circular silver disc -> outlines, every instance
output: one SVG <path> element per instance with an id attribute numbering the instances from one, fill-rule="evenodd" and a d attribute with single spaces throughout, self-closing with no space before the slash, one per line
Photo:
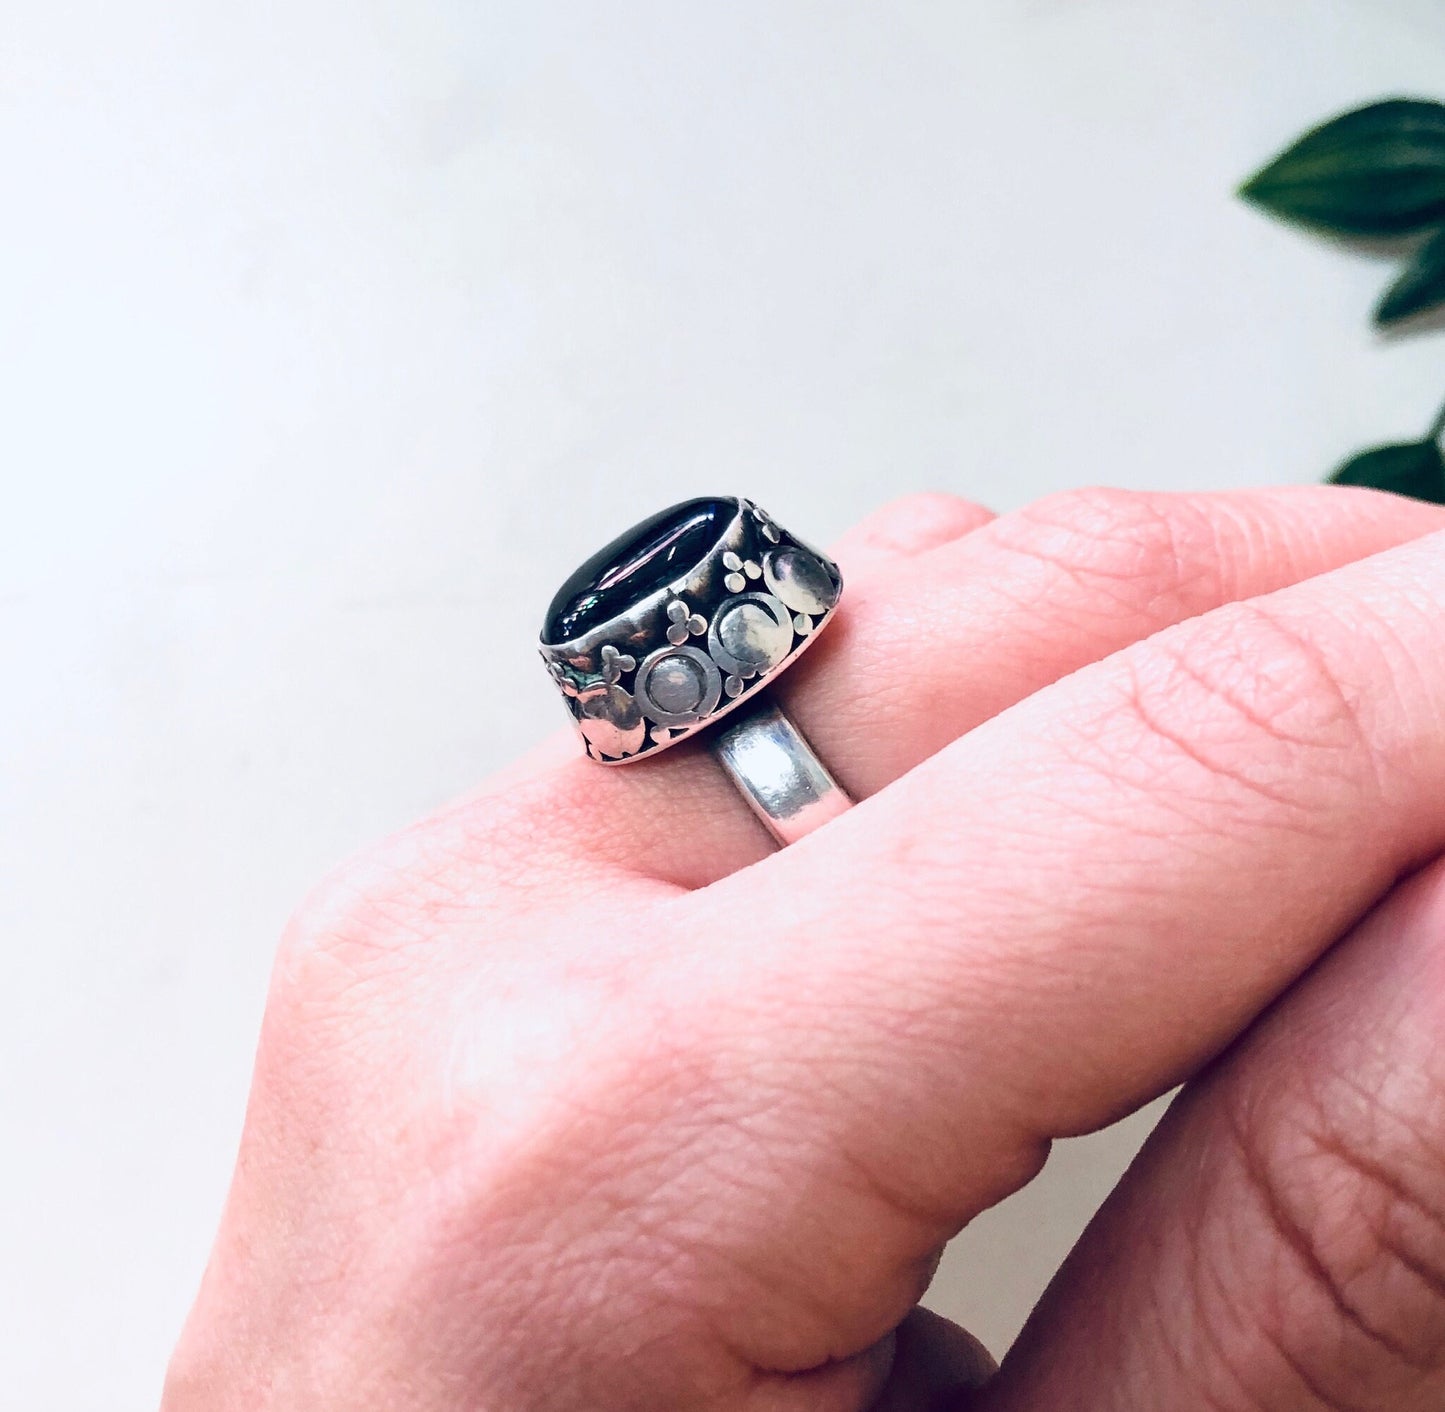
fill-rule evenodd
<path id="1" fill-rule="evenodd" d="M 811 615 L 823 614 L 837 602 L 838 589 L 824 564 L 814 555 L 799 547 L 788 547 L 767 553 L 763 566 L 764 582 L 772 593 L 793 611 Z"/>
<path id="2" fill-rule="evenodd" d="M 657 724 L 672 727 L 686 726 L 710 714 L 718 704 L 722 690 L 722 678 L 717 664 L 701 649 L 684 645 L 670 646 L 657 650 L 644 660 L 636 679 L 635 694 L 643 714 Z"/>
<path id="3" fill-rule="evenodd" d="M 745 679 L 770 671 L 785 658 L 793 645 L 794 633 L 790 613 L 784 604 L 771 594 L 756 592 L 732 596 L 720 605 L 708 633 L 709 652 L 718 665 L 737 678 Z"/>

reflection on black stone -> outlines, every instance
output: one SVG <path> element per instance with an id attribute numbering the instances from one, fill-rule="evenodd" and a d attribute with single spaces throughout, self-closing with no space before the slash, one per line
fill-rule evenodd
<path id="1" fill-rule="evenodd" d="M 687 501 L 669 508 L 632 527 L 582 564 L 563 584 L 549 606 L 541 638 L 548 645 L 567 642 L 626 610 L 629 606 L 691 571 L 708 555 L 739 508 L 735 500 L 710 498 Z"/>

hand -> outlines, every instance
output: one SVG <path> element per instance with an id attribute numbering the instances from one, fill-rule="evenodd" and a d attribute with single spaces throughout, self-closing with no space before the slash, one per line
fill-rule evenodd
<path id="1" fill-rule="evenodd" d="M 213 1257 L 167 1383 L 167 1412 L 374 1409 L 390 1412 L 852 1412 L 856 1409 L 1436 1409 L 1445 1404 L 1445 997 L 1445 874 L 1394 884 L 1445 849 L 1445 538 L 1438 510 L 1362 491 L 1315 489 L 1192 497 L 1074 493 L 1004 518 L 937 496 L 890 506 L 837 547 L 850 587 L 836 626 L 778 687 L 787 708 L 860 805 L 776 855 L 704 750 L 690 744 L 626 769 L 597 769 L 565 739 L 346 868 L 301 910 L 278 956 L 237 1173 Z M 998 1373 L 965 1333 L 915 1309 L 945 1240 L 1039 1171 L 1053 1137 L 1096 1129 L 1185 1080 L 1189 1085 Z"/>

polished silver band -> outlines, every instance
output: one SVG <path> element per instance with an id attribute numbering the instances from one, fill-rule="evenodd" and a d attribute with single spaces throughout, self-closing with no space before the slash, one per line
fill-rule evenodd
<path id="1" fill-rule="evenodd" d="M 708 740 L 713 752 L 750 807 L 781 845 L 788 845 L 847 810 L 853 803 L 787 716 L 766 697 L 719 726 Z"/>

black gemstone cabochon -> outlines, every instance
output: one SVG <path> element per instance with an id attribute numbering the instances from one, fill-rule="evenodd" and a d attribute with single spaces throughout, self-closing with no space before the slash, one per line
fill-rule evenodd
<path id="1" fill-rule="evenodd" d="M 713 549 L 740 507 L 735 499 L 701 498 L 679 503 L 648 518 L 624 532 L 579 566 L 563 583 L 548 608 L 542 635 L 543 644 L 555 645 L 568 642 L 627 610 L 630 606 L 697 567 Z"/>

